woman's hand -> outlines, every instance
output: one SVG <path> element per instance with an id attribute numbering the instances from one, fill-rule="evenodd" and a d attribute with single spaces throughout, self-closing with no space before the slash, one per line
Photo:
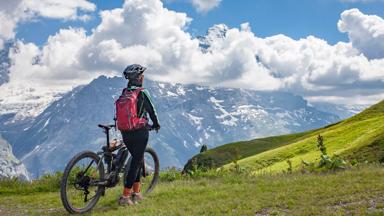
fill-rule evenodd
<path id="1" fill-rule="evenodd" d="M 161 126 L 159 124 L 155 124 L 152 126 L 152 130 L 153 128 L 158 134 L 159 129 L 160 131 Z"/>

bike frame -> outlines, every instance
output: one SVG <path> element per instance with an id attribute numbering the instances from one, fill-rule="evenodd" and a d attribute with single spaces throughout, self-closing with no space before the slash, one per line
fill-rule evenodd
<path id="1" fill-rule="evenodd" d="M 114 156 L 113 152 L 122 148 L 127 148 L 123 145 L 119 145 L 111 149 L 110 144 L 110 139 L 109 132 L 111 129 L 116 127 L 116 125 L 99 125 L 99 127 L 103 129 L 103 131 L 106 135 L 106 141 L 107 141 L 106 145 L 102 147 L 102 151 L 97 152 L 97 155 L 100 155 L 100 159 L 97 165 L 97 167 L 102 166 L 103 160 L 104 162 L 105 157 L 109 157 L 110 159 L 108 164 L 106 164 L 106 173 L 107 178 L 99 182 L 94 182 L 93 181 L 94 185 L 109 187 L 113 187 L 116 186 L 112 183 L 111 185 L 110 179 L 108 179 L 109 176 L 112 172 L 112 168 L 113 164 Z M 128 150 L 126 150 L 127 154 L 125 158 L 121 161 L 117 161 L 117 165 L 119 166 L 119 173 L 116 173 L 117 176 L 123 169 L 123 173 L 125 171 L 127 164 L 126 164 L 130 154 Z M 146 170 L 144 158 L 143 157 L 143 162 L 142 169 L 143 177 L 146 177 Z M 88 166 L 86 170 L 92 165 L 93 161 L 88 165 Z M 119 178 L 118 175 L 117 178 Z"/>
<path id="2" fill-rule="evenodd" d="M 100 160 L 98 164 L 97 165 L 98 168 L 104 160 L 106 156 L 110 158 L 109 162 L 110 163 L 106 164 L 107 168 L 106 171 L 108 172 L 104 173 L 108 176 L 111 172 L 113 164 L 114 156 L 113 152 L 122 148 L 127 148 L 122 144 L 111 149 L 110 144 L 110 137 L 109 132 L 112 128 L 116 128 L 116 127 L 115 123 L 114 125 L 98 125 L 99 127 L 103 129 L 103 131 L 106 135 L 106 145 L 102 147 L 102 151 L 98 152 L 97 151 L 97 155 L 100 155 Z M 126 168 L 126 164 L 130 154 L 128 150 L 127 151 L 127 155 L 125 159 L 120 161 L 115 165 L 119 167 L 120 167 L 119 173 L 115 174 L 118 175 L 122 171 L 124 172 Z M 109 185 L 108 179 L 104 179 L 102 182 L 96 183 L 96 185 L 108 187 L 108 183 Z M 146 170 L 144 158 L 143 159 L 142 169 L 143 177 L 146 177 Z M 148 129 L 151 130 L 151 128 Z"/>

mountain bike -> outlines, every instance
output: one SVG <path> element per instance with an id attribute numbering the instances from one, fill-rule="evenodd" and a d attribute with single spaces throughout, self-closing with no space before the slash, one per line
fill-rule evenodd
<path id="1" fill-rule="evenodd" d="M 120 179 L 120 174 L 125 178 L 130 168 L 130 163 L 133 157 L 129 156 L 129 152 L 122 140 L 117 144 L 118 140 L 114 139 L 111 146 L 110 139 L 110 129 L 116 128 L 116 124 L 112 125 L 103 125 L 99 124 L 98 127 L 102 128 L 106 136 L 106 145 L 102 147 L 101 151 L 96 153 L 91 151 L 83 151 L 74 156 L 67 164 L 63 174 L 60 191 L 62 203 L 69 213 L 82 213 L 90 211 L 97 203 L 101 196 L 104 196 L 107 188 L 112 188 L 116 186 Z M 148 193 L 152 191 L 157 183 L 159 176 L 159 160 L 155 151 L 151 148 L 147 147 L 144 154 L 144 161 L 140 170 L 142 190 L 144 196 Z M 147 128 L 152 130 L 152 127 Z"/>

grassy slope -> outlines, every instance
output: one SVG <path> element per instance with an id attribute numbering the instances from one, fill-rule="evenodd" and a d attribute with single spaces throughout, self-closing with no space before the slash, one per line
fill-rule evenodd
<path id="1" fill-rule="evenodd" d="M 206 166 L 206 164 L 211 164 L 211 168 L 214 167 L 220 167 L 232 162 L 264 152 L 274 149 L 279 147 L 288 145 L 311 136 L 321 130 L 339 124 L 340 122 L 318 129 L 311 130 L 299 133 L 268 137 L 264 138 L 260 138 L 252 140 L 247 141 L 243 141 L 226 144 L 196 155 L 191 158 L 187 163 L 184 168 L 188 170 L 192 168 L 192 161 L 195 161 L 196 165 L 201 166 Z"/>
<path id="2" fill-rule="evenodd" d="M 160 183 L 156 189 L 141 204 L 131 207 L 125 208 L 117 206 L 117 198 L 121 191 L 121 186 L 107 191 L 107 196 L 102 198 L 91 215 L 208 215 L 382 215 L 384 211 L 384 185 L 381 181 L 384 177 L 384 167 L 369 166 L 343 172 L 316 174 L 305 174 L 295 173 L 288 175 L 279 174 L 275 175 L 244 176 L 232 174 L 216 177 L 181 180 Z M 10 194 L 1 194 L 0 199 L 0 215 L 67 215 L 61 204 L 58 192 L 42 192 L 24 195 Z"/>
<path id="3" fill-rule="evenodd" d="M 309 135 L 314 131 L 307 131 L 307 132 L 278 136 L 257 139 L 248 141 L 244 141 L 226 144 L 196 155 L 189 160 L 185 167 L 187 169 L 191 168 L 191 161 L 195 160 L 200 166 L 208 161 L 214 164 L 214 167 L 219 167 L 232 162 L 232 161 L 237 160 L 257 154 L 282 146 L 286 145 L 301 139 Z"/>
<path id="4" fill-rule="evenodd" d="M 265 171 L 280 171 L 287 168 L 286 160 L 291 160 L 294 168 L 300 166 L 302 160 L 313 161 L 320 156 L 316 146 L 316 135 L 321 134 L 324 138 L 328 153 L 334 153 L 351 159 L 353 158 L 362 161 L 366 160 L 373 161 L 378 161 L 384 157 L 384 100 L 359 114 L 353 117 L 336 124 L 314 131 L 307 132 L 305 136 L 295 140 L 286 145 L 256 154 L 252 156 L 244 158 L 238 161 L 240 165 L 264 172 Z"/>

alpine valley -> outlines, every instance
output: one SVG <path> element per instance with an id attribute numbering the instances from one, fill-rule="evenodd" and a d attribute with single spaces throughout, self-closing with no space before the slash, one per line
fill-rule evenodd
<path id="1" fill-rule="evenodd" d="M 192 84 L 188 85 L 164 83 L 147 80 L 144 85 L 152 95 L 162 127 L 159 133 L 151 133 L 149 144 L 156 149 L 159 155 L 162 168 L 174 166 L 182 167 L 189 158 L 198 152 L 204 143 L 210 148 L 230 142 L 302 131 L 323 126 L 341 120 L 337 115 L 318 110 L 301 97 L 286 92 L 262 92 L 238 89 L 205 87 Z M 25 165 L 32 178 L 36 178 L 46 173 L 62 170 L 71 157 L 82 150 L 98 150 L 105 142 L 105 136 L 96 125 L 100 123 L 113 123 L 114 109 L 114 102 L 126 85 L 126 80 L 120 77 L 109 78 L 101 76 L 87 85 L 77 87 L 51 103 L 40 114 L 21 120 L 15 120 L 16 112 L 0 115 L 0 126 L 2 136 L 12 145 L 14 153 Z M 113 132 L 111 136 L 120 137 L 119 132 Z"/>

